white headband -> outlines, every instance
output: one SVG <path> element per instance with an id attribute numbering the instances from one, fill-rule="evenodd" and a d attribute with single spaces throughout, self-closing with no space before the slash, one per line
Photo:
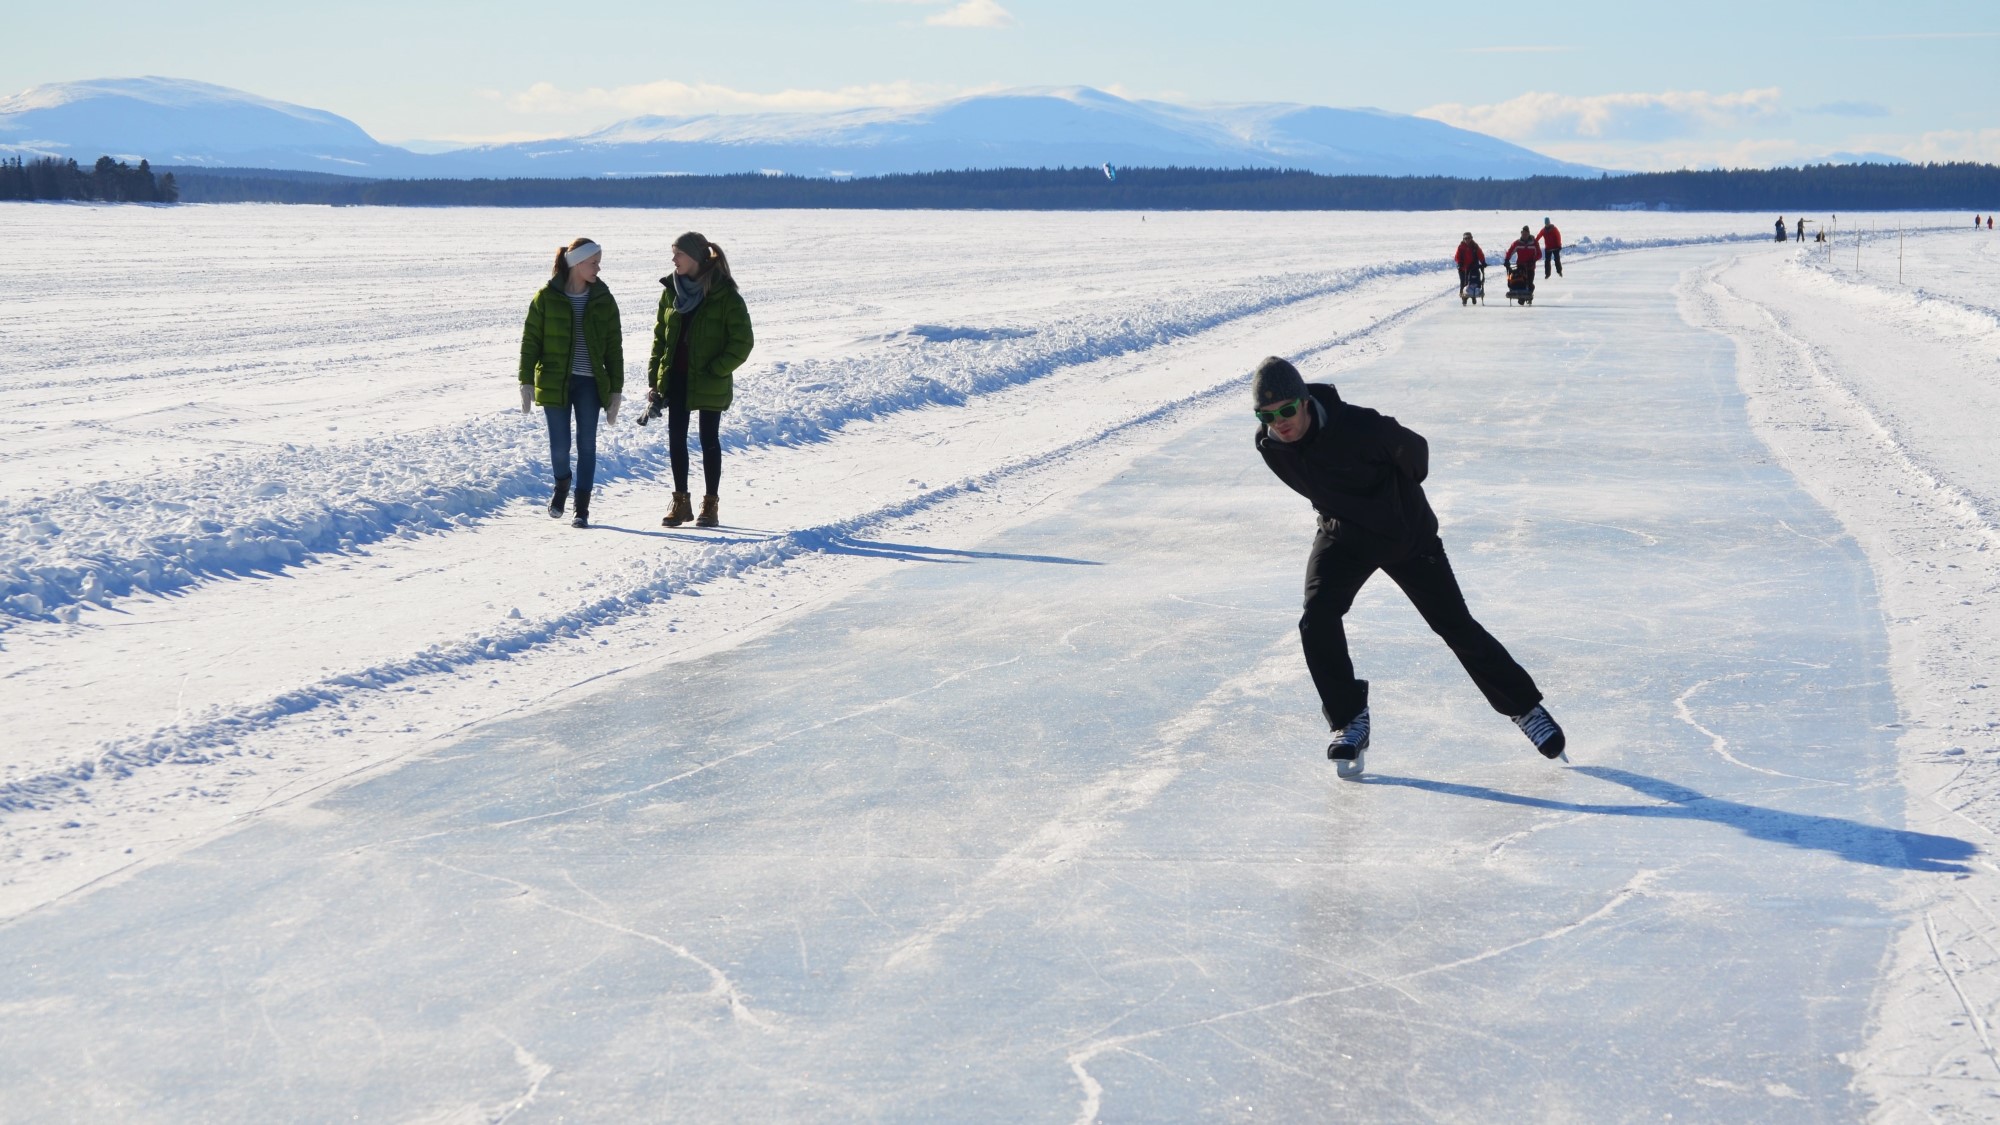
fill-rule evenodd
<path id="1" fill-rule="evenodd" d="M 602 248 L 594 242 L 586 242 L 565 252 L 565 262 L 567 266 L 573 267 L 600 254 Z"/>

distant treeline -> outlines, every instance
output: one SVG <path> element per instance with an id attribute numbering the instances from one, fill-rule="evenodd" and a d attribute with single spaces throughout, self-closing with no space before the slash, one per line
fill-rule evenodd
<path id="1" fill-rule="evenodd" d="M 89 172 L 82 169 L 75 160 L 45 157 L 26 162 L 20 157 L 0 161 L 0 200 L 66 200 L 112 202 L 175 203 L 179 198 L 179 187 L 171 171 L 157 179 L 148 161 L 142 159 L 136 168 L 103 155 Z"/>
<path id="2" fill-rule="evenodd" d="M 569 179 L 379 180 L 248 170 L 177 169 L 183 201 L 403 206 L 1102 210 L 1519 210 L 1842 211 L 2000 208 L 2000 165 L 1956 163 L 1920 165 L 1831 165 L 1765 170 L 1684 171 L 1584 178 L 1469 179 L 1445 177 L 1329 176 L 1306 172 L 1253 169 L 1130 168 L 1109 179 L 1101 169 L 1023 169 L 924 173 L 838 180 L 756 174 Z"/>

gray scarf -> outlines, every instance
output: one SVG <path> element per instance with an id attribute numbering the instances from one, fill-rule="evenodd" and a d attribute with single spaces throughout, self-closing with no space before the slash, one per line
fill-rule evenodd
<path id="1" fill-rule="evenodd" d="M 685 318 L 700 306 L 706 294 L 706 287 L 699 282 L 675 273 L 671 277 L 674 294 L 674 310 Z"/>

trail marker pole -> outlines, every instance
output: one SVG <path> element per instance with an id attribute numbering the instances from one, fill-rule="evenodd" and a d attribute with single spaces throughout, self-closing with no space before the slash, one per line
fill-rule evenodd
<path id="1" fill-rule="evenodd" d="M 1903 233 L 1900 220 L 1898 226 L 1899 244 L 1898 281 L 1899 286 L 1903 284 L 1904 239 Z"/>

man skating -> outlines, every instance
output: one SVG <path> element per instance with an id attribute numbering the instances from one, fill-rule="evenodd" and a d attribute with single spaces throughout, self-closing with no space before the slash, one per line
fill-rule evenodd
<path id="1" fill-rule="evenodd" d="M 1561 259 L 1562 237 L 1550 218 L 1545 217 L 1543 226 L 1536 236 L 1537 241 L 1541 244 L 1545 281 L 1552 275 L 1560 275 L 1562 271 Z"/>
<path id="2" fill-rule="evenodd" d="M 1379 568 L 1404 591 L 1425 621 L 1447 644 L 1495 711 L 1510 717 L 1545 757 L 1566 759 L 1564 733 L 1541 704 L 1542 695 L 1529 675 L 1470 614 L 1439 538 L 1437 521 L 1420 486 L 1428 470 L 1428 445 L 1421 436 L 1376 411 L 1344 403 L 1330 384 L 1306 384 L 1294 366 L 1280 357 L 1268 357 L 1257 367 L 1252 386 L 1259 452 L 1276 477 L 1314 504 L 1319 526 L 1309 554 L 1300 631 L 1306 663 L 1335 736 L 1327 751 L 1341 778 L 1359 778 L 1369 740 L 1368 683 L 1355 677 L 1342 622 L 1362 584 Z"/>

